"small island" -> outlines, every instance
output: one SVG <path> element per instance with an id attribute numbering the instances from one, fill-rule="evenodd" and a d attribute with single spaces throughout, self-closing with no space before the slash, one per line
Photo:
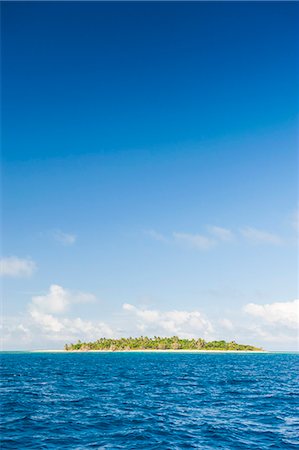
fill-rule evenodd
<path id="1" fill-rule="evenodd" d="M 153 338 L 141 336 L 136 338 L 121 338 L 117 339 L 101 338 L 93 342 L 81 342 L 80 339 L 77 343 L 65 344 L 64 350 L 69 351 L 147 351 L 179 350 L 188 351 L 263 351 L 263 349 L 251 345 L 243 344 L 239 344 L 234 341 L 228 342 L 224 340 L 207 342 L 203 339 L 182 339 L 176 336 L 170 337 L 153 337 Z"/>

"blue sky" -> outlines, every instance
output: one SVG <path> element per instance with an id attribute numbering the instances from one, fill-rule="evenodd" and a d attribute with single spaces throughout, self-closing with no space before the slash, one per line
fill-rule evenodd
<path id="1" fill-rule="evenodd" d="M 241 340 L 273 349 L 296 349 L 298 259 L 297 255 L 296 218 L 298 214 L 298 51 L 298 5 L 294 3 L 68 3 L 21 3 L 2 4 L 2 86 L 3 108 L 2 257 L 4 328 L 4 348 L 59 348 L 65 341 L 111 335 L 172 334 Z"/>

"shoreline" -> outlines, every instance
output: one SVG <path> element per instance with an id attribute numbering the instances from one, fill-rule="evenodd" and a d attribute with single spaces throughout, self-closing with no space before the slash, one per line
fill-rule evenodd
<path id="1" fill-rule="evenodd" d="M 270 353 L 269 351 L 263 350 L 258 351 L 244 350 L 198 350 L 192 349 L 188 350 L 180 349 L 167 349 L 163 350 L 157 349 L 153 349 L 119 350 L 66 350 L 60 349 L 56 350 L 47 349 L 43 350 L 32 350 L 27 352 L 32 353 L 70 353 L 68 354 L 77 353 L 207 353 L 247 353 L 245 354 L 252 353 L 256 354 L 259 353 Z"/>

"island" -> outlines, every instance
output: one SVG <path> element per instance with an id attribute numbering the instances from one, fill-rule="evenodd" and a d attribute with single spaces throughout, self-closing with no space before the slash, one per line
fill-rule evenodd
<path id="1" fill-rule="evenodd" d="M 126 338 L 113 339 L 107 338 L 101 338 L 93 342 L 81 342 L 80 339 L 77 343 L 65 344 L 64 350 L 69 351 L 150 351 L 176 350 L 191 351 L 263 351 L 263 349 L 251 345 L 243 344 L 239 344 L 234 341 L 228 342 L 224 340 L 208 342 L 201 338 L 197 339 L 182 339 L 177 336 L 169 337 L 160 337 L 154 336 L 153 338 L 144 336 L 133 338 L 132 337 Z"/>

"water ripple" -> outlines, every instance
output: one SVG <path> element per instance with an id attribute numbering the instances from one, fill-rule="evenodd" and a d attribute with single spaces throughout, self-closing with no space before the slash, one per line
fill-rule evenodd
<path id="1" fill-rule="evenodd" d="M 1 449 L 127 449 L 131 450 L 178 449 L 299 449 L 299 419 L 297 411 L 299 389 L 298 380 L 299 357 L 295 354 L 182 354 L 161 353 L 153 354 L 115 353 L 107 354 L 13 354 L 1 354 L 2 373 L 1 430 Z"/>

